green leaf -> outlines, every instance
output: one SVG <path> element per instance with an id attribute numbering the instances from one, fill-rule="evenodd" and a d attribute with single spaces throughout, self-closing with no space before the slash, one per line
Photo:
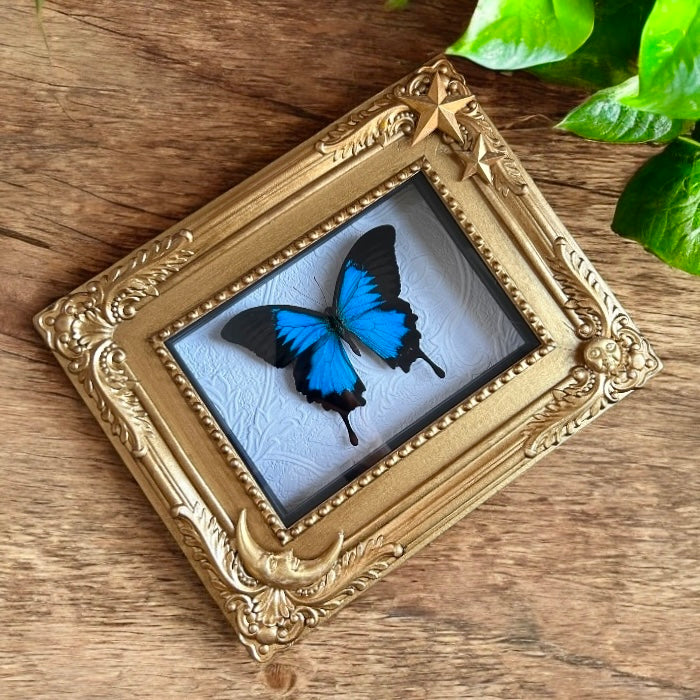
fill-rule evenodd
<path id="1" fill-rule="evenodd" d="M 409 4 L 410 0 L 385 0 L 385 9 L 390 10 L 400 10 L 405 8 Z"/>
<path id="2" fill-rule="evenodd" d="M 545 81 L 573 86 L 589 90 L 594 90 L 618 84 L 637 73 L 636 63 L 642 29 L 655 0 L 595 0 L 595 22 L 592 34 L 582 46 L 566 59 L 529 68 L 530 71 Z"/>
<path id="3" fill-rule="evenodd" d="M 635 109 L 621 103 L 620 99 L 628 95 L 636 94 L 638 89 L 638 80 L 636 76 L 619 85 L 599 91 L 569 113 L 557 127 L 574 133 L 587 139 L 610 142 L 627 143 L 635 143 L 653 141 L 660 142 L 671 141 L 692 125 L 682 120 L 673 120 L 668 117 Z"/>
<path id="4" fill-rule="evenodd" d="M 623 236 L 636 240 L 668 264 L 696 275 L 700 274 L 700 143 L 689 138 L 682 137 L 672 143 L 663 151 L 646 162 L 629 181 L 618 203 L 612 225 L 613 230 Z"/>
<path id="5" fill-rule="evenodd" d="M 35 0 L 35 9 L 38 14 L 41 10 L 43 5 L 44 0 Z"/>
<path id="6" fill-rule="evenodd" d="M 643 30 L 639 60 L 639 73 L 640 83 L 639 94 L 625 99 L 626 104 L 636 108 L 665 114 L 674 118 L 689 119 L 700 119 L 700 3 L 696 0 L 657 0 Z"/>
<path id="7" fill-rule="evenodd" d="M 514 70 L 565 58 L 583 44 L 591 33 L 594 21 L 593 0 L 479 0 L 465 34 L 447 49 L 448 53 L 464 57 L 489 68 L 505 70 Z"/>

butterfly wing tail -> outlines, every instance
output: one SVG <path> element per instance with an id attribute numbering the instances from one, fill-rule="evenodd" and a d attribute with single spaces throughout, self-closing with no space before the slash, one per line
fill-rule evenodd
<path id="1" fill-rule="evenodd" d="M 436 375 L 440 378 L 445 378 L 445 371 L 439 366 L 419 348 L 417 353 L 417 357 L 422 359 L 429 365 Z"/>

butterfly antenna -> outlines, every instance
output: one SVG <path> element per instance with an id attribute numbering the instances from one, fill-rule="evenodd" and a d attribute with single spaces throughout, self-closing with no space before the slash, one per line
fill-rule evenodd
<path id="1" fill-rule="evenodd" d="M 315 305 L 317 302 L 317 300 L 313 298 L 309 295 L 304 292 L 297 287 L 292 288 L 299 294 L 304 297 L 310 302 Z"/>
<path id="2" fill-rule="evenodd" d="M 324 305 L 328 306 L 327 305 L 327 300 L 325 292 L 318 281 L 316 277 L 317 276 L 314 276 L 314 280 L 322 295 L 324 301 Z"/>

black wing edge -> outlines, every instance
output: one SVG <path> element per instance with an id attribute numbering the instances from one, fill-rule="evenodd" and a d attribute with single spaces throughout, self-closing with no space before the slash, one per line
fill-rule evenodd
<path id="1" fill-rule="evenodd" d="M 382 358 L 392 369 L 401 368 L 406 374 L 415 360 L 422 356 L 420 349 L 420 344 L 421 334 L 417 329 L 416 324 L 418 317 L 413 311 L 409 303 L 400 297 L 394 299 L 385 301 L 379 308 L 386 311 L 393 310 L 399 311 L 405 315 L 405 326 L 409 329 L 402 339 L 402 345 L 397 356 L 386 358 Z"/>
<path id="2" fill-rule="evenodd" d="M 313 355 L 313 347 L 308 349 L 299 355 L 294 366 L 293 374 L 297 391 L 305 395 L 309 403 L 314 402 L 319 404 L 326 410 L 336 411 L 341 417 L 347 430 L 350 441 L 353 446 L 358 446 L 358 439 L 349 422 L 349 414 L 355 409 L 366 404 L 363 394 L 366 388 L 359 376 L 351 390 L 346 389 L 341 393 L 334 392 L 326 395 L 319 391 L 310 389 L 308 379 L 311 368 L 311 359 Z"/>
<path id="3" fill-rule="evenodd" d="M 288 310 L 322 318 L 320 313 L 299 307 L 280 305 L 255 307 L 241 312 L 228 321 L 221 330 L 221 337 L 228 341 L 242 346 L 250 350 L 267 362 L 278 368 L 284 367 L 291 363 L 297 356 L 278 336 L 276 325 L 276 312 L 282 310 Z"/>

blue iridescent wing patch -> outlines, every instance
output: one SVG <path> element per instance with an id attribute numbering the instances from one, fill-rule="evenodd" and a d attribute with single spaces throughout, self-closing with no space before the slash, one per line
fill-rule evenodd
<path id="1" fill-rule="evenodd" d="M 371 350 L 393 368 L 399 367 L 407 373 L 414 361 L 420 358 L 427 362 L 439 377 L 445 377 L 444 372 L 420 348 L 421 335 L 416 328 L 417 319 L 408 302 L 400 298 L 401 285 L 395 253 L 395 229 L 391 226 L 379 226 L 365 233 L 352 247 L 342 265 L 335 289 L 333 305 L 321 313 L 299 307 L 278 305 L 256 307 L 242 312 L 227 322 L 221 332 L 222 338 L 247 348 L 275 367 L 285 367 L 292 363 L 296 389 L 311 402 L 319 403 L 324 409 L 336 411 L 343 419 L 351 444 L 358 445 L 358 439 L 349 422 L 349 412 L 366 403 L 363 397 L 365 387 L 349 360 L 344 344 L 359 355 L 358 342 Z"/>

